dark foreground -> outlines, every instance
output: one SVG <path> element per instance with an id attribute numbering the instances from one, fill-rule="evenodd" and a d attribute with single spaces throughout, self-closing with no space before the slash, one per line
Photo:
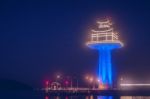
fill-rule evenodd
<path id="1" fill-rule="evenodd" d="M 136 95 L 128 95 L 131 94 L 129 90 L 128 92 L 123 91 L 125 92 L 124 95 L 120 95 L 124 93 L 115 91 L 112 93 L 111 91 L 105 92 L 106 91 L 101 91 L 101 94 L 100 92 L 86 93 L 72 93 L 66 92 L 68 93 L 61 92 L 57 92 L 53 93 L 55 92 L 46 93 L 42 91 L 1 91 L 0 94 L 0 99 L 150 99 L 150 95 L 146 94 L 140 95 L 142 93 L 137 92 Z M 136 93 L 134 92 L 132 91 L 132 93 Z M 145 91 L 141 92 L 144 93 L 144 92 Z M 149 91 L 148 93 L 150 94 Z"/>

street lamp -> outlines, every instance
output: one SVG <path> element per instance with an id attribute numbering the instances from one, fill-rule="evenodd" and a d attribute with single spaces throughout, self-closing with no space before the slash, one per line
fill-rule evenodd
<path id="1" fill-rule="evenodd" d="M 49 81 L 48 80 L 44 83 L 46 84 L 45 91 L 48 92 L 49 88 Z"/>
<path id="2" fill-rule="evenodd" d="M 92 77 L 89 79 L 92 86 L 92 89 L 95 89 L 95 83 L 96 79 L 93 77 Z"/>
<path id="3" fill-rule="evenodd" d="M 67 79 L 65 82 L 66 88 L 68 88 L 69 81 L 68 83 Z"/>
<path id="4" fill-rule="evenodd" d="M 88 80 L 89 78 L 89 76 L 86 76 L 85 79 Z"/>
<path id="5" fill-rule="evenodd" d="M 60 75 L 57 75 L 56 78 L 59 79 L 60 77 Z"/>
<path id="6" fill-rule="evenodd" d="M 92 84 L 94 80 L 94 77 L 88 76 L 85 77 L 85 78 L 88 82 L 88 88 L 90 88 L 90 84 Z"/>
<path id="7" fill-rule="evenodd" d="M 92 83 L 94 79 L 93 78 L 92 76 L 90 79 L 89 77 L 89 81 Z"/>
<path id="8" fill-rule="evenodd" d="M 88 90 L 90 87 L 89 80 L 89 76 L 85 76 L 86 81 L 88 81 Z"/>
<path id="9" fill-rule="evenodd" d="M 60 78 L 61 80 L 61 75 L 57 74 L 59 75 L 56 75 L 56 82 L 59 82 Z"/>

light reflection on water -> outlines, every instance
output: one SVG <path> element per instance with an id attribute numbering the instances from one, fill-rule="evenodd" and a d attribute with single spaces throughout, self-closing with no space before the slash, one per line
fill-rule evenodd
<path id="1" fill-rule="evenodd" d="M 95 96 L 89 95 L 91 96 L 45 96 L 45 99 L 113 99 L 113 96 Z"/>
<path id="2" fill-rule="evenodd" d="M 150 96 L 121 96 L 121 98 L 119 99 L 150 99 Z"/>
<path id="3" fill-rule="evenodd" d="M 119 97 L 111 96 L 94 96 L 90 95 L 92 96 L 45 96 L 45 98 L 43 99 L 150 99 L 150 96 L 123 96 Z"/>
<path id="4" fill-rule="evenodd" d="M 113 96 L 98 96 L 97 99 L 113 99 Z"/>

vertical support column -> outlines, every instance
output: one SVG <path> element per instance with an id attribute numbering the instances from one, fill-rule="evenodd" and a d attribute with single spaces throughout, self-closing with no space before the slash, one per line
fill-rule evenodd
<path id="1" fill-rule="evenodd" d="M 103 47 L 99 49 L 99 77 L 101 80 L 102 84 L 106 84 L 107 80 L 107 66 L 106 68 L 107 65 L 106 59 L 107 60 L 106 56 L 107 58 L 106 53 L 107 55 L 105 48 Z"/>
<path id="2" fill-rule="evenodd" d="M 108 88 L 111 88 L 112 86 L 112 71 L 111 56 L 111 50 L 108 46 L 104 46 L 100 48 L 99 51 L 99 78 L 100 78 L 103 85 L 108 85 Z"/>
<path id="3" fill-rule="evenodd" d="M 104 84 L 108 83 L 107 82 L 107 55 L 105 47 L 103 47 L 103 68 L 102 66 L 103 70 L 104 74 L 103 73 L 104 79 Z"/>
<path id="4" fill-rule="evenodd" d="M 111 88 L 112 86 L 112 69 L 111 56 L 111 49 L 107 49 L 107 60 L 108 74 L 108 83 Z"/>
<path id="5" fill-rule="evenodd" d="M 104 63 L 105 65 L 104 60 L 104 52 L 103 48 L 99 48 L 99 59 L 98 63 L 99 67 L 99 77 L 101 82 L 100 82 L 102 85 L 106 83 L 104 83 L 105 78 L 105 74 Z M 101 86 L 101 88 L 102 88 L 102 87 Z"/>
<path id="6" fill-rule="evenodd" d="M 101 68 L 102 64 L 103 66 L 102 61 L 101 53 L 100 49 L 99 50 L 98 49 L 99 53 L 98 52 L 99 56 L 98 60 L 99 58 L 98 63 L 98 76 L 101 82 L 100 83 L 102 82 L 102 66 Z"/>

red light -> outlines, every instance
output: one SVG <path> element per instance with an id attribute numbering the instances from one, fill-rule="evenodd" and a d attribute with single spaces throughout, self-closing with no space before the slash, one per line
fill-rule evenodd
<path id="1" fill-rule="evenodd" d="M 66 86 L 69 82 L 67 81 L 65 81 Z"/>
<path id="2" fill-rule="evenodd" d="M 45 96 L 45 99 L 49 99 L 49 97 L 47 96 Z"/>
<path id="3" fill-rule="evenodd" d="M 68 96 L 66 96 L 65 99 L 68 99 Z"/>
<path id="4" fill-rule="evenodd" d="M 50 84 L 49 83 L 48 79 L 46 82 L 46 85 Z"/>

